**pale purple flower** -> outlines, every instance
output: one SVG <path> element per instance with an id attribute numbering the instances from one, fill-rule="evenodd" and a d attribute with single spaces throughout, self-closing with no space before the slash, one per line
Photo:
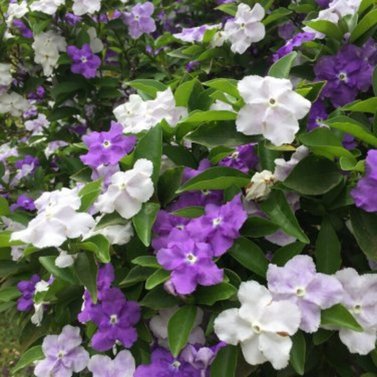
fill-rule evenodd
<path id="1" fill-rule="evenodd" d="M 157 259 L 160 265 L 167 270 L 172 271 L 171 276 L 171 281 L 177 293 L 184 295 L 193 293 L 198 285 L 208 286 L 220 283 L 223 279 L 223 271 L 218 268 L 212 259 L 212 249 L 207 243 L 195 241 L 192 235 L 185 231 L 181 231 L 176 235 L 175 240 L 171 240 L 166 248 L 160 249 L 157 254 Z"/>
<path id="2" fill-rule="evenodd" d="M 156 25 L 154 19 L 151 17 L 154 11 L 154 5 L 150 2 L 146 2 L 142 4 L 137 4 L 132 8 L 130 12 L 126 12 L 124 15 L 124 21 L 129 28 L 129 33 L 132 38 L 135 39 L 139 38 L 143 33 L 150 34 L 156 30 Z"/>
<path id="3" fill-rule="evenodd" d="M 35 274 L 28 280 L 20 281 L 17 285 L 18 290 L 21 292 L 22 296 L 18 299 L 17 304 L 17 310 L 24 312 L 30 311 L 33 307 L 34 303 L 33 304 L 33 299 L 35 291 L 35 287 L 37 283 L 41 280 L 39 276 L 40 275 Z"/>
<path id="4" fill-rule="evenodd" d="M 89 44 L 84 44 L 81 49 L 75 46 L 67 46 L 67 52 L 68 56 L 72 59 L 71 71 L 74 73 L 79 74 L 83 76 L 88 79 L 95 77 L 97 73 L 97 69 L 101 66 L 101 60 L 98 56 L 93 53 Z"/>
<path id="5" fill-rule="evenodd" d="M 235 151 L 230 155 L 224 158 L 219 162 L 218 166 L 224 166 L 236 169 L 241 171 L 247 174 L 251 169 L 255 168 L 258 163 L 259 159 L 255 149 L 255 144 L 248 144 L 242 145 L 237 147 Z"/>
<path id="6" fill-rule="evenodd" d="M 366 162 L 366 171 L 365 176 L 360 179 L 356 187 L 352 190 L 351 195 L 355 202 L 356 206 L 368 212 L 377 212 L 377 189 L 376 191 L 377 183 L 377 149 L 373 149 L 368 151 Z"/>
<path id="7" fill-rule="evenodd" d="M 273 56 L 273 61 L 276 61 L 293 51 L 295 47 L 299 47 L 304 43 L 312 40 L 315 38 L 315 34 L 310 32 L 300 32 L 286 42 L 286 44 L 277 50 L 275 54 Z"/>
<path id="8" fill-rule="evenodd" d="M 123 127 L 119 124 L 112 121 L 110 130 L 106 132 L 92 132 L 88 135 L 83 136 L 83 140 L 89 150 L 87 154 L 80 156 L 81 161 L 85 164 L 93 168 L 97 168 L 101 165 L 115 165 L 127 154 L 133 149 L 136 143 L 136 136 L 127 136 L 123 135 Z"/>
<path id="9" fill-rule="evenodd" d="M 35 376 L 40 377 L 54 376 L 69 377 L 74 373 L 78 373 L 85 369 L 89 361 L 89 354 L 81 345 L 82 341 L 79 328 L 66 325 L 59 335 L 49 335 L 44 338 L 42 345 L 42 349 L 45 356 L 45 359 L 38 361 L 34 371 Z"/>
<path id="10" fill-rule="evenodd" d="M 119 352 L 113 360 L 109 357 L 104 355 L 94 355 L 90 360 L 88 366 L 89 371 L 93 373 L 93 377 L 133 377 L 135 369 L 135 361 L 129 350 L 123 350 Z"/>
<path id="11" fill-rule="evenodd" d="M 25 194 L 21 194 L 18 198 L 16 202 L 17 203 L 12 204 L 10 208 L 13 211 L 17 209 L 21 208 L 27 211 L 34 211 L 36 208 L 34 204 L 34 200 L 26 195 Z"/>
<path id="12" fill-rule="evenodd" d="M 137 367 L 134 377 L 150 377 L 154 376 L 169 377 L 202 377 L 201 371 L 196 369 L 191 365 L 187 362 L 180 358 L 174 358 L 168 350 L 161 348 L 157 348 L 152 352 L 151 359 L 151 363 L 147 365 L 141 365 Z"/>
<path id="13" fill-rule="evenodd" d="M 13 22 L 13 26 L 18 29 L 18 30 L 23 37 L 28 39 L 33 38 L 33 33 L 26 25 L 22 20 L 18 19 L 14 19 Z"/>
<path id="14" fill-rule="evenodd" d="M 293 258 L 282 267 L 270 264 L 268 268 L 267 275 L 268 287 L 276 300 L 288 300 L 298 305 L 301 312 L 301 322 L 300 327 L 303 331 L 311 333 L 318 330 L 320 323 L 320 319 L 321 309 L 326 309 L 340 302 L 342 298 L 343 290 L 341 285 L 335 277 L 316 272 L 316 267 L 311 257 L 304 255 L 298 255 Z"/>
<path id="15" fill-rule="evenodd" d="M 91 176 L 91 179 L 94 180 L 103 179 L 103 183 L 106 189 L 109 185 L 110 185 L 112 176 L 116 173 L 120 171 L 119 165 L 118 164 L 114 165 L 106 165 L 102 164 L 96 168 L 93 168 Z"/>
<path id="16" fill-rule="evenodd" d="M 278 34 L 280 38 L 287 40 L 291 39 L 294 35 L 296 27 L 295 26 L 293 22 L 289 21 L 285 23 L 278 26 Z"/>

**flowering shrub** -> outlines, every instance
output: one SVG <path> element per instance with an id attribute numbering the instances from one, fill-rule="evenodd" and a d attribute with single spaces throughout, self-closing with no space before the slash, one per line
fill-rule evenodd
<path id="1" fill-rule="evenodd" d="M 92 376 L 97 377 L 181 377 L 314 376 L 377 376 L 377 156 L 377 41 L 377 3 L 373 0 L 303 0 L 299 1 L 209 0 L 153 1 L 101 0 L 13 0 L 1 2 L 0 89 L 1 144 L 0 149 L 0 312 L 18 311 L 21 357 L 12 372 L 31 366 L 38 377 Z"/>

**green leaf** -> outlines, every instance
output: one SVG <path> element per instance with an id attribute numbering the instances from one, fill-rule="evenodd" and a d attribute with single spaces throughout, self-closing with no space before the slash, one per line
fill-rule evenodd
<path id="1" fill-rule="evenodd" d="M 334 333 L 333 331 L 323 330 L 325 329 L 320 329 L 314 334 L 313 335 L 313 344 L 317 346 L 318 345 L 322 344 L 328 340 Z"/>
<path id="2" fill-rule="evenodd" d="M 176 190 L 180 187 L 182 175 L 184 167 L 178 167 L 170 169 L 166 170 L 160 177 L 158 184 L 158 197 L 162 206 L 165 206 L 174 199 L 176 195 Z"/>
<path id="3" fill-rule="evenodd" d="M 301 242 L 305 244 L 309 243 L 309 239 L 301 228 L 290 206 L 287 201 L 283 192 L 277 190 L 273 190 L 270 195 L 268 199 L 260 203 L 261 209 L 269 216 L 270 220 L 280 227 L 284 232 L 296 238 Z"/>
<path id="4" fill-rule="evenodd" d="M 221 11 L 230 15 L 234 17 L 236 14 L 237 10 L 237 6 L 234 4 L 224 4 L 214 8 L 217 10 L 221 10 Z"/>
<path id="5" fill-rule="evenodd" d="M 258 245 L 244 237 L 240 237 L 235 241 L 233 245 L 230 249 L 228 253 L 242 265 L 249 270 L 262 277 L 265 277 L 268 266 L 268 261 L 265 256 L 262 250 Z"/>
<path id="6" fill-rule="evenodd" d="M 377 261 L 377 215 L 373 213 L 369 213 L 357 208 L 352 208 L 350 214 L 351 212 L 351 221 L 353 233 L 359 246 L 364 253 L 368 258 L 372 260 Z"/>
<path id="7" fill-rule="evenodd" d="M 144 203 L 140 212 L 132 218 L 132 222 L 134 226 L 136 233 L 141 241 L 145 246 L 149 246 L 151 241 L 152 233 L 152 228 L 157 216 L 157 214 L 160 208 L 159 204 L 150 202 L 148 203 Z"/>
<path id="8" fill-rule="evenodd" d="M 127 275 L 119 284 L 120 286 L 124 287 L 128 287 L 138 283 L 146 280 L 149 276 L 155 272 L 155 270 L 156 269 L 147 267 L 135 266 L 135 267 L 131 269 Z"/>
<path id="9" fill-rule="evenodd" d="M 202 123 L 215 121 L 219 121 L 234 120 L 237 118 L 237 114 L 235 112 L 223 110 L 213 110 L 203 111 L 197 110 L 193 112 L 187 117 L 182 120 L 181 123 Z"/>
<path id="10" fill-rule="evenodd" d="M 7 287 L 0 290 L 0 302 L 8 302 L 13 300 L 21 296 L 21 294 L 17 287 Z"/>
<path id="11" fill-rule="evenodd" d="M 334 306 L 321 312 L 321 325 L 326 326 L 333 326 L 342 328 L 346 328 L 354 331 L 361 332 L 364 330 L 358 323 L 348 310 L 340 304 Z"/>
<path id="12" fill-rule="evenodd" d="M 234 296 L 237 292 L 237 290 L 233 285 L 224 282 L 217 285 L 206 287 L 200 287 L 196 290 L 195 295 L 196 301 L 198 304 L 211 306 L 212 305 L 219 301 L 227 300 Z"/>
<path id="13" fill-rule="evenodd" d="M 330 37 L 339 40 L 341 40 L 343 36 L 342 32 L 337 25 L 332 22 L 325 20 L 319 20 L 315 21 L 311 21 L 303 22 L 305 25 Z"/>
<path id="14" fill-rule="evenodd" d="M 291 14 L 293 12 L 285 8 L 277 8 L 277 9 L 273 11 L 262 21 L 265 26 L 267 26 L 272 23 L 278 20 Z"/>
<path id="15" fill-rule="evenodd" d="M 343 179 L 343 177 L 335 164 L 327 159 L 315 156 L 309 156 L 299 162 L 284 182 L 284 185 L 289 188 L 296 191 L 301 194 L 306 195 L 322 195 L 328 192 L 339 184 Z"/>
<path id="16" fill-rule="evenodd" d="M 236 146 L 251 143 L 257 139 L 254 137 L 247 136 L 237 131 L 234 122 L 215 122 L 208 124 L 204 124 L 199 127 L 193 131 L 185 135 L 184 139 L 202 145 L 206 146 L 208 148 L 213 148 L 217 146 L 229 147 L 231 148 Z"/>
<path id="17" fill-rule="evenodd" d="M 272 234 L 280 228 L 276 224 L 266 219 L 259 217 L 249 217 L 244 224 L 241 230 L 241 234 L 248 237 L 257 238 L 266 236 Z"/>
<path id="18" fill-rule="evenodd" d="M 377 97 L 372 97 L 362 101 L 359 100 L 345 106 L 344 105 L 342 109 L 348 111 L 359 112 L 363 112 L 371 114 L 375 114 L 377 110 Z"/>
<path id="19" fill-rule="evenodd" d="M 0 196 L 0 216 L 8 216 L 10 213 L 9 205 L 7 201 L 4 197 Z"/>
<path id="20" fill-rule="evenodd" d="M 168 280 L 170 276 L 170 272 L 167 271 L 162 269 L 158 269 L 146 280 L 145 287 L 148 291 L 163 283 Z"/>
<path id="21" fill-rule="evenodd" d="M 306 350 L 306 343 L 305 338 L 302 332 L 298 331 L 292 338 L 293 343 L 292 348 L 290 354 L 290 363 L 293 368 L 296 372 L 298 374 L 302 376 L 305 372 Z"/>
<path id="22" fill-rule="evenodd" d="M 180 193 L 188 191 L 201 190 L 223 190 L 231 186 L 244 187 L 250 182 L 250 178 L 245 174 L 238 170 L 226 167 L 212 167 L 199 174 L 186 182 L 177 190 L 177 193 Z"/>
<path id="23" fill-rule="evenodd" d="M 111 261 L 110 252 L 110 244 L 107 238 L 101 234 L 97 234 L 89 238 L 83 242 L 78 245 L 82 250 L 87 250 L 93 252 L 99 261 L 103 263 L 108 263 Z"/>
<path id="24" fill-rule="evenodd" d="M 360 38 L 372 28 L 376 26 L 377 24 L 377 9 L 374 9 L 365 15 L 351 33 L 350 42 L 353 43 Z"/>
<path id="25" fill-rule="evenodd" d="M 232 79 L 218 78 L 219 79 L 214 79 L 203 83 L 203 85 L 207 86 L 211 88 L 216 89 L 224 93 L 226 93 L 238 99 L 240 98 L 240 95 L 237 88 L 237 80 Z"/>
<path id="26" fill-rule="evenodd" d="M 283 266 L 291 259 L 295 256 L 301 253 L 305 246 L 305 245 L 299 242 L 296 242 L 282 247 L 275 251 L 272 258 L 271 263 L 275 264 L 278 266 Z"/>
<path id="27" fill-rule="evenodd" d="M 152 181 L 156 184 L 158 180 L 161 162 L 163 134 L 162 129 L 160 125 L 156 125 L 140 140 L 138 142 L 134 152 L 134 157 L 135 161 L 139 159 L 145 158 L 153 163 Z"/>
<path id="28" fill-rule="evenodd" d="M 163 153 L 172 161 L 177 165 L 194 168 L 196 169 L 198 165 L 197 162 L 191 152 L 184 147 L 180 145 L 165 145 L 163 149 Z"/>
<path id="29" fill-rule="evenodd" d="M 187 305 L 178 309 L 175 313 L 170 319 L 168 323 L 168 340 L 169 348 L 175 358 L 180 352 L 184 347 L 186 345 L 192 329 L 195 322 L 197 310 L 195 306 Z"/>
<path id="30" fill-rule="evenodd" d="M 317 100 L 323 89 L 326 84 L 326 81 L 320 81 L 318 82 L 312 82 L 306 83 L 308 82 L 303 82 L 302 84 L 297 87 L 296 92 L 300 94 L 307 99 L 313 103 Z"/>
<path id="31" fill-rule="evenodd" d="M 81 199 L 81 205 L 79 211 L 80 211 L 84 212 L 88 210 L 97 198 L 101 192 L 102 183 L 102 179 L 99 180 L 95 181 L 94 181 L 87 184 L 80 190 L 79 195 Z"/>
<path id="32" fill-rule="evenodd" d="M 167 86 L 158 81 L 150 79 L 138 79 L 125 83 L 128 85 L 136 89 L 143 94 L 147 95 L 149 98 L 154 99 L 156 96 L 157 92 L 161 91 L 165 91 L 167 88 Z"/>
<path id="33" fill-rule="evenodd" d="M 78 254 L 74 264 L 74 270 L 79 280 L 85 287 L 89 292 L 92 300 L 95 304 L 97 301 L 97 272 L 98 268 L 95 260 L 93 254 L 86 252 L 82 252 Z"/>
<path id="34" fill-rule="evenodd" d="M 177 298 L 167 293 L 162 286 L 157 286 L 157 287 L 149 291 L 140 302 L 140 305 L 149 308 L 156 310 L 162 310 L 160 309 L 170 308 L 178 304 L 179 302 Z"/>
<path id="35" fill-rule="evenodd" d="M 315 249 L 315 253 L 317 269 L 320 272 L 328 274 L 333 274 L 338 271 L 342 263 L 341 254 L 341 245 L 338 238 L 336 233 L 329 220 L 325 218 L 322 223 L 317 239 Z"/>
<path id="36" fill-rule="evenodd" d="M 271 67 L 268 72 L 268 75 L 273 77 L 280 78 L 288 78 L 289 76 L 290 71 L 295 60 L 297 56 L 297 52 L 292 51 L 290 54 L 286 55 L 274 63 Z"/>
<path id="37" fill-rule="evenodd" d="M 78 284 L 78 280 L 75 275 L 71 267 L 65 268 L 60 268 L 55 265 L 55 261 L 56 257 L 54 256 L 42 256 L 44 257 L 39 257 L 39 261 L 44 268 L 50 273 L 56 277 L 56 278 L 61 279 L 73 285 Z"/>
<path id="38" fill-rule="evenodd" d="M 45 356 L 42 350 L 42 346 L 40 344 L 29 349 L 21 356 L 19 360 L 15 366 L 10 373 L 14 374 L 19 371 L 30 365 L 36 361 L 43 359 Z"/>
<path id="39" fill-rule="evenodd" d="M 188 207 L 177 210 L 171 213 L 173 215 L 188 218 L 196 218 L 201 216 L 204 215 L 205 212 L 203 207 L 195 206 L 191 207 Z"/>
<path id="40" fill-rule="evenodd" d="M 226 346 L 219 351 L 216 357 L 211 366 L 210 377 L 236 377 L 236 372 L 238 360 L 238 347 L 234 346 Z"/>
<path id="41" fill-rule="evenodd" d="M 147 255 L 149 256 L 141 256 L 134 259 L 132 261 L 133 264 L 138 265 L 144 267 L 156 268 L 160 269 L 161 267 L 158 263 L 156 258 L 155 256 L 151 256 Z"/>
<path id="42" fill-rule="evenodd" d="M 197 90 L 194 89 L 198 89 L 202 88 L 200 82 L 196 79 L 192 79 L 194 80 L 187 81 L 180 85 L 176 90 L 174 94 L 176 105 L 177 106 L 183 106 L 187 108 L 189 107 L 190 99 L 192 96 L 194 91 L 195 91 L 197 96 Z"/>
<path id="43" fill-rule="evenodd" d="M 339 116 L 327 120 L 324 123 L 331 127 L 338 129 L 346 133 L 350 134 L 356 138 L 369 144 L 377 148 L 377 137 L 376 137 L 360 123 L 351 118 L 344 116 Z"/>

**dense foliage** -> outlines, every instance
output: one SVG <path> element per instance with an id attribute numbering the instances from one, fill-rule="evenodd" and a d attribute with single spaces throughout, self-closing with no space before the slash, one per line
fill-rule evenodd
<path id="1" fill-rule="evenodd" d="M 299 1 L 249 0 L 150 0 L 4 0 L 0 2 L 0 217 L 0 313 L 19 312 L 19 339 L 23 353 L 13 372 L 32 366 L 37 377 L 123 377 L 342 376 L 377 377 L 377 187 L 377 4 L 375 0 L 303 0 Z"/>

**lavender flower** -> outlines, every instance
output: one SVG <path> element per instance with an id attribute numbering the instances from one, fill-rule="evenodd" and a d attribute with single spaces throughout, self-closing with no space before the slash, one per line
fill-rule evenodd
<path id="1" fill-rule="evenodd" d="M 220 166 L 225 166 L 239 170 L 247 174 L 249 170 L 255 168 L 259 160 L 255 150 L 255 144 L 248 144 L 246 145 L 242 145 L 237 147 L 235 152 L 221 160 L 219 163 Z"/>
<path id="2" fill-rule="evenodd" d="M 26 25 L 22 20 L 18 19 L 14 19 L 13 22 L 13 26 L 18 29 L 21 34 L 24 38 L 29 38 L 27 39 L 33 38 L 33 33 Z"/>
<path id="3" fill-rule="evenodd" d="M 49 335 L 45 337 L 42 346 L 42 348 L 45 358 L 37 363 L 34 372 L 35 376 L 39 377 L 54 376 L 59 376 L 70 377 L 74 373 L 80 372 L 87 367 L 89 359 L 89 354 L 84 348 L 80 346 L 82 341 L 79 328 L 66 325 L 63 329 L 60 335 Z"/>
<path id="4" fill-rule="evenodd" d="M 335 107 L 342 106 L 354 100 L 360 91 L 367 91 L 371 84 L 371 78 L 373 67 L 363 58 L 361 49 L 353 45 L 345 45 L 337 55 L 333 56 L 324 56 L 318 61 L 314 68 L 317 80 L 323 80 L 327 81 L 321 96 L 329 99 Z"/>
<path id="5" fill-rule="evenodd" d="M 93 372 L 93 377 L 133 377 L 135 369 L 135 361 L 131 353 L 126 350 L 122 350 L 124 351 L 119 352 L 116 357 L 112 361 L 109 356 L 99 355 L 94 355 L 90 360 L 88 366 L 89 371 Z"/>
<path id="6" fill-rule="evenodd" d="M 154 11 L 154 5 L 150 2 L 146 2 L 144 3 L 135 5 L 131 10 L 131 12 L 126 12 L 124 15 L 124 21 L 129 28 L 129 32 L 131 37 L 135 39 L 139 38 L 143 33 L 150 34 L 156 30 L 156 25 L 154 19 L 151 17 Z"/>
<path id="7" fill-rule="evenodd" d="M 365 176 L 360 179 L 356 187 L 352 190 L 351 195 L 355 202 L 356 206 L 368 212 L 377 212 L 377 193 L 376 189 L 377 181 L 377 150 L 376 149 L 372 150 L 369 150 L 367 155 L 366 162 L 366 171 Z"/>
<path id="8" fill-rule="evenodd" d="M 79 74 L 83 76 L 88 79 L 96 77 L 97 70 L 101 64 L 101 59 L 96 55 L 92 51 L 89 44 L 84 44 L 81 49 L 74 46 L 67 46 L 67 52 L 68 56 L 72 59 L 73 63 L 70 70 L 74 73 Z"/>
<path id="9" fill-rule="evenodd" d="M 307 130 L 310 131 L 318 127 L 324 126 L 323 125 L 323 121 L 327 119 L 328 115 L 327 110 L 326 112 L 326 107 L 323 101 L 319 99 L 315 102 L 313 104 L 309 113 L 308 118 L 307 126 Z"/>
<path id="10" fill-rule="evenodd" d="M 302 32 L 297 34 L 289 40 L 288 40 L 285 45 L 278 49 L 276 53 L 273 56 L 273 61 L 276 61 L 293 51 L 294 47 L 299 47 L 304 43 L 312 40 L 315 38 L 315 34 L 310 32 Z"/>
<path id="11" fill-rule="evenodd" d="M 25 194 L 21 194 L 18 198 L 16 203 L 12 204 L 10 208 L 13 211 L 17 209 L 21 208 L 27 211 L 34 211 L 36 208 L 34 204 L 34 200 L 26 195 Z"/>
<path id="12" fill-rule="evenodd" d="M 341 285 L 335 277 L 316 272 L 315 265 L 311 257 L 304 255 L 298 255 L 290 260 L 283 268 L 270 263 L 267 274 L 268 287 L 276 300 L 288 300 L 296 304 L 299 308 L 301 312 L 301 321 L 300 328 L 306 332 L 314 332 L 318 330 L 320 323 L 320 317 L 321 309 L 326 309 L 340 302 L 342 298 L 343 290 Z"/>
<path id="13" fill-rule="evenodd" d="M 83 141 L 90 148 L 88 153 L 80 157 L 81 161 L 85 164 L 93 168 L 97 168 L 101 165 L 114 165 L 118 163 L 122 157 L 129 153 L 134 147 L 136 143 L 136 136 L 124 136 L 122 126 L 112 121 L 110 130 L 106 132 L 93 132 L 83 137 Z"/>
<path id="14" fill-rule="evenodd" d="M 201 377 L 201 372 L 185 361 L 181 358 L 174 358 L 170 353 L 170 352 L 162 348 L 157 348 L 152 352 L 151 359 L 151 363 L 148 365 L 140 365 L 136 370 L 134 377 L 149 377 L 153 376 L 174 377 L 182 376 L 187 377 Z"/>
<path id="15" fill-rule="evenodd" d="M 22 296 L 18 299 L 17 304 L 17 309 L 20 311 L 25 312 L 29 311 L 33 308 L 34 302 L 33 304 L 33 299 L 35 291 L 35 287 L 37 283 L 41 280 L 39 276 L 40 275 L 35 274 L 30 278 L 32 279 L 28 280 L 20 281 L 17 285 L 18 290 L 21 292 Z"/>

